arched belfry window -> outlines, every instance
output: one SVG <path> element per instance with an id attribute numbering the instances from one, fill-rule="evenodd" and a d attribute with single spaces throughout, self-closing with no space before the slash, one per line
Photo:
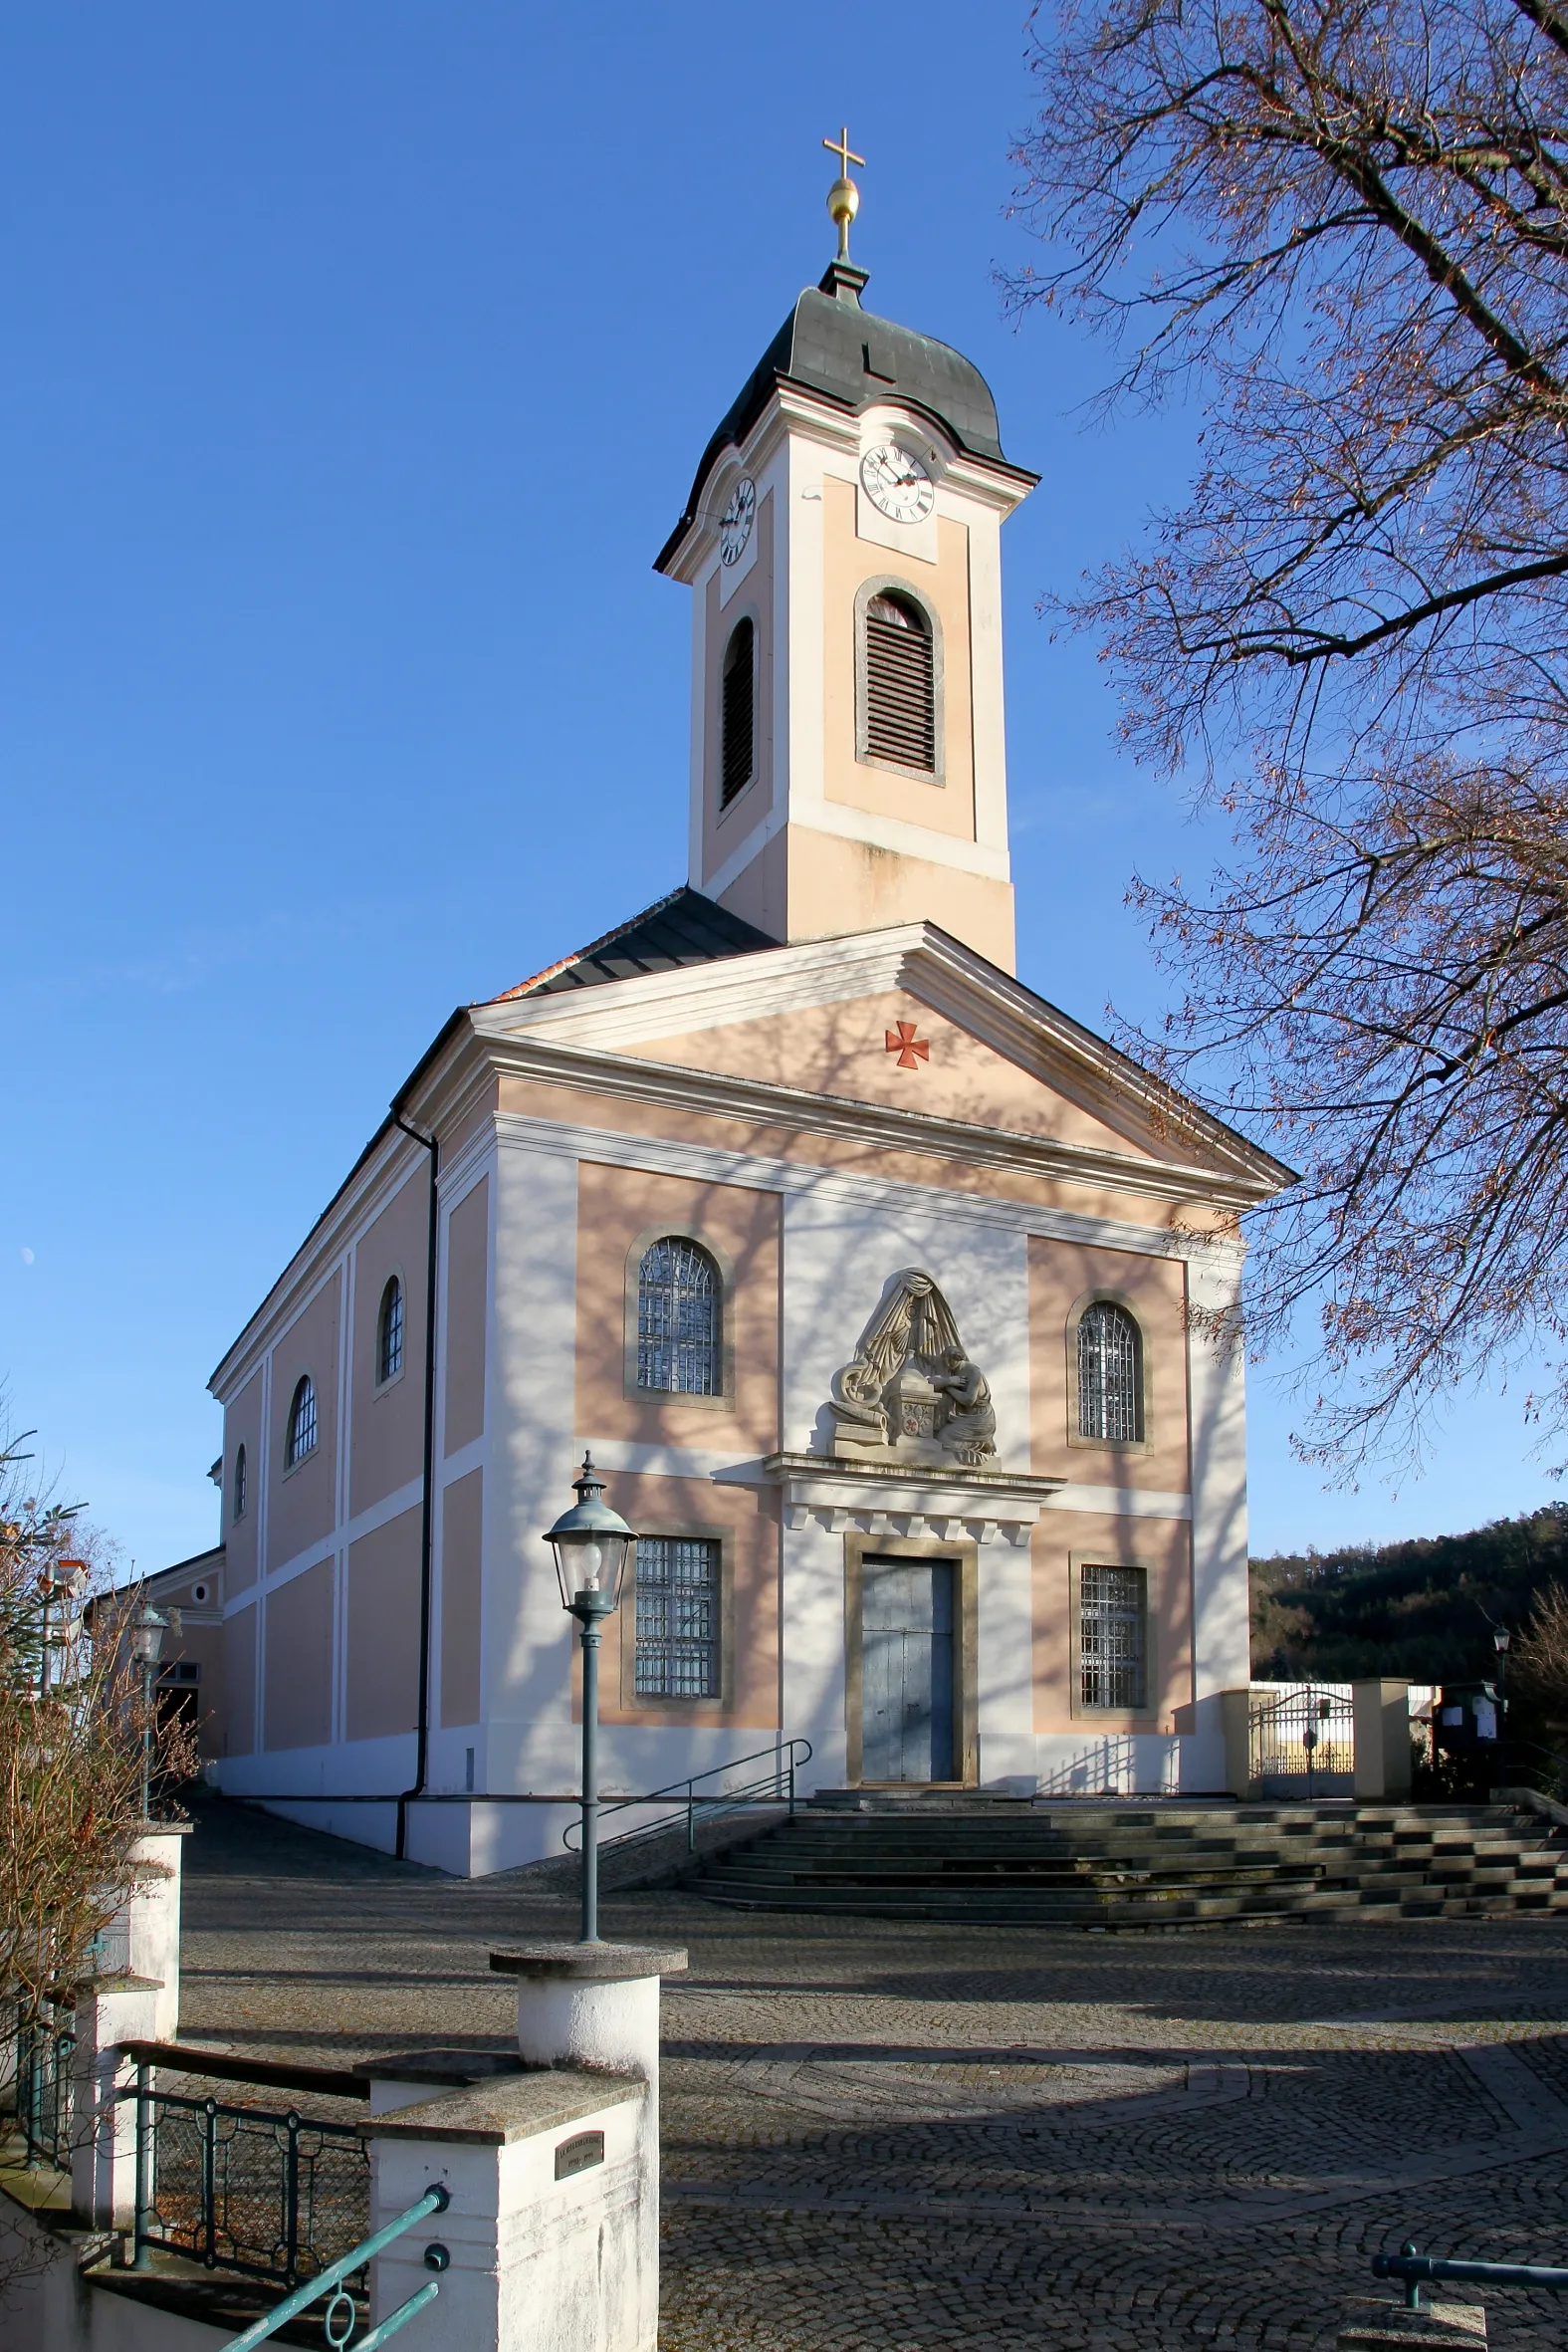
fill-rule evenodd
<path id="1" fill-rule="evenodd" d="M 721 1394 L 720 1318 L 721 1283 L 717 1266 L 704 1250 L 686 1239 L 672 1236 L 655 1241 L 643 1254 L 638 1271 L 637 1340 L 637 1388 L 706 1397 Z"/>
<path id="2" fill-rule="evenodd" d="M 241 1442 L 235 1457 L 232 1486 L 231 1519 L 237 1523 L 244 1518 L 247 1505 L 247 1458 L 245 1445 Z"/>
<path id="3" fill-rule="evenodd" d="M 385 1284 L 378 1308 L 376 1336 L 376 1382 L 383 1385 L 401 1373 L 403 1359 L 404 1307 L 402 1285 L 394 1275 Z"/>
<path id="4" fill-rule="evenodd" d="M 929 773 L 936 772 L 936 649 L 931 619 L 914 597 L 888 590 L 875 593 L 865 605 L 863 624 L 863 749 L 866 757 Z"/>
<path id="5" fill-rule="evenodd" d="M 314 1385 L 308 1374 L 298 1381 L 291 1404 L 286 1437 L 286 1466 L 292 1468 L 315 1449 L 318 1441 L 318 1413 Z"/>
<path id="6" fill-rule="evenodd" d="M 741 617 L 732 632 L 725 651 L 721 685 L 721 809 L 729 806 L 752 780 L 756 762 L 755 625 L 750 617 Z"/>
<path id="7" fill-rule="evenodd" d="M 1077 1366 L 1078 1433 L 1081 1438 L 1109 1443 L 1142 1443 L 1144 1436 L 1142 1333 L 1132 1312 L 1112 1300 L 1096 1299 L 1083 1309 L 1076 1336 Z"/>

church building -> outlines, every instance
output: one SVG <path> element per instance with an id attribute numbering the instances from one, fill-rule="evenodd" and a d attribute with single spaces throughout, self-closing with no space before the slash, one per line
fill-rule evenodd
<path id="1" fill-rule="evenodd" d="M 991 391 L 959 352 L 872 313 L 846 241 L 854 185 L 838 181 L 839 256 L 797 301 L 711 438 L 656 568 L 691 600 L 692 710 L 688 883 L 560 963 L 453 1016 L 397 1093 L 389 1116 L 212 1375 L 224 1415 L 221 1551 L 196 1561 L 223 1698 L 206 1731 L 220 1783 L 318 1826 L 469 1874 L 559 1851 L 577 1791 L 580 1663 L 545 1540 L 586 1453 L 639 1539 L 601 1658 L 601 1787 L 642 1793 L 807 1741 L 802 1789 L 994 1787 L 1055 1795 L 1216 1791 L 1225 1784 L 1219 1694 L 1249 1679 L 1243 1365 L 1215 1327 L 1238 1295 L 1241 1212 L 1290 1180 L 1280 1164 L 1165 1087 L 1016 980 L 1004 726 L 1001 530 L 1036 479 L 1005 454 Z"/>

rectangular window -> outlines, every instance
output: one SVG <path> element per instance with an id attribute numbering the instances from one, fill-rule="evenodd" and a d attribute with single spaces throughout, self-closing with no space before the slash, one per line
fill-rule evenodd
<path id="1" fill-rule="evenodd" d="M 635 1584 L 635 1688 L 638 1696 L 701 1699 L 720 1697 L 720 1601 L 721 1545 L 716 1539 L 646 1536 L 637 1539 Z"/>
<path id="2" fill-rule="evenodd" d="M 1142 1568 L 1085 1564 L 1080 1571 L 1080 1699 L 1083 1707 L 1136 1713 L 1147 1706 L 1146 1574 Z"/>

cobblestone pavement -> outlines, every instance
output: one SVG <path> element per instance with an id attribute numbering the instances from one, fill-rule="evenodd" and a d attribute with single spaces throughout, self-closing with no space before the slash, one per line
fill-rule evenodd
<path id="1" fill-rule="evenodd" d="M 662 1892 L 609 1898 L 606 1934 L 687 1945 L 691 1975 L 665 1986 L 663 2352 L 896 2352 L 945 2345 L 1162 2352 L 1166 2346 L 1327 2347 L 1352 2300 L 1374 2293 L 1369 2256 L 1412 2235 L 1424 2249 L 1494 2259 L 1568 2260 L 1568 1921 L 1421 1922 L 1392 1927 L 1280 1927 L 1157 1938 L 745 1915 Z M 457 1882 L 231 1808 L 213 1808 L 187 1845 L 183 2036 L 322 2062 L 436 2041 L 490 2048 L 511 2041 L 512 1994 L 486 1967 L 492 1943 L 575 1932 L 574 1905 L 525 1873 Z M 1568 2344 L 1568 2297 L 1486 2290 L 1491 2345 L 1503 2352 Z"/>

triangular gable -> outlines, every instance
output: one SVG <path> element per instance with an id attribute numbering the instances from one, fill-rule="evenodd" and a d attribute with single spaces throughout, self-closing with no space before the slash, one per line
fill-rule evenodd
<path id="1" fill-rule="evenodd" d="M 932 924 L 924 923 L 738 954 L 569 993 L 514 997 L 472 1011 L 479 1033 L 671 1069 L 687 1069 L 779 1099 L 781 1094 L 913 1112 L 951 1130 L 955 1123 L 1033 1139 L 1064 1149 L 1208 1175 L 1256 1199 L 1292 1182 L 1292 1172 L 1253 1143 L 1171 1091 L 1112 1047 Z"/>
<path id="2" fill-rule="evenodd" d="M 834 1003 L 804 1007 L 630 1043 L 622 1051 L 651 1061 L 748 1078 L 808 1093 L 887 1106 L 1093 1149 L 1112 1149 L 1162 1157 L 1142 1121 L 1129 1118 L 1113 1123 L 1000 1052 L 956 1020 L 934 1010 L 908 989 L 892 989 Z"/>

